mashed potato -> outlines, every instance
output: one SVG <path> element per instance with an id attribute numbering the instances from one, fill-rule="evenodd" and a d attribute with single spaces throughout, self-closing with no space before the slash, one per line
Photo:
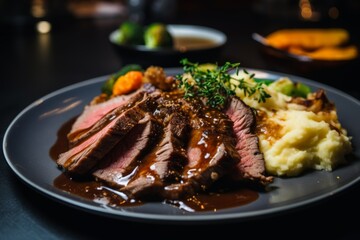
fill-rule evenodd
<path id="1" fill-rule="evenodd" d="M 335 129 L 331 129 L 331 125 L 329 124 L 316 114 L 308 111 L 292 110 L 279 110 L 272 115 L 266 117 L 266 122 L 260 122 L 261 133 L 258 134 L 260 141 L 260 148 L 264 154 L 266 169 L 270 174 L 281 176 L 283 175 L 290 176 L 294 176 L 300 174 L 306 169 L 311 169 L 331 171 L 340 164 L 345 162 L 344 156 L 351 151 L 351 146 L 349 137 L 340 132 Z M 278 132 L 274 134 L 270 132 L 276 128 Z"/>
<path id="2" fill-rule="evenodd" d="M 269 85 L 265 89 L 272 97 L 268 99 L 265 103 L 259 103 L 254 97 L 244 96 L 242 91 L 236 91 L 237 95 L 247 104 L 257 110 L 257 134 L 259 138 L 260 149 L 264 155 L 266 169 L 269 174 L 277 176 L 296 176 L 308 169 L 331 171 L 339 165 L 345 163 L 345 156 L 352 151 L 351 140 L 346 131 L 341 125 L 338 119 L 335 107 L 332 103 L 328 102 L 324 93 L 318 96 L 314 93 L 310 94 L 307 99 L 314 104 L 310 107 L 305 104 L 300 104 L 304 99 L 297 99 L 294 102 L 293 98 L 276 91 Z M 237 77 L 246 79 L 251 82 L 248 75 L 242 73 Z"/>

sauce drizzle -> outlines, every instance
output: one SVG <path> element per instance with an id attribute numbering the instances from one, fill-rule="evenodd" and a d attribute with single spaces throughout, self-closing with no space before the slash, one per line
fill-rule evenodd
<path id="1" fill-rule="evenodd" d="M 162 200 L 162 204 L 168 204 L 188 212 L 194 212 L 211 211 L 215 212 L 219 210 L 234 207 L 238 207 L 255 201 L 259 196 L 258 192 L 241 186 L 232 186 L 226 185 L 226 188 L 220 185 L 215 187 L 208 193 L 203 193 L 192 196 L 185 199 L 173 200 Z M 79 179 L 71 177 L 64 173 L 60 172 L 59 176 L 55 178 L 53 183 L 55 187 L 64 191 L 93 201 L 104 205 L 113 207 L 136 206 L 144 204 L 145 202 L 135 199 L 130 199 L 123 193 L 94 180 L 95 179 Z M 68 150 L 68 143 L 67 136 L 76 118 L 73 118 L 62 125 L 58 132 L 57 140 L 51 148 L 49 153 L 54 162 L 58 158 L 59 154 Z"/>

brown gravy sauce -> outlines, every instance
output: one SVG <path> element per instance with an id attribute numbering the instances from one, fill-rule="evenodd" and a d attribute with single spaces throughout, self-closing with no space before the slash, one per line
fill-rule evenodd
<path id="1" fill-rule="evenodd" d="M 189 212 L 208 211 L 216 211 L 222 209 L 241 206 L 252 202 L 258 199 L 259 195 L 257 191 L 239 186 L 227 186 L 227 189 L 218 185 L 208 193 L 204 193 L 193 196 L 186 199 L 174 200 L 163 200 L 162 204 L 169 204 Z M 120 206 L 136 206 L 146 203 L 139 200 L 129 199 L 121 192 L 106 186 L 103 184 L 92 179 L 76 179 L 69 176 L 62 172 L 54 181 L 53 183 L 55 187 L 62 190 L 102 204 L 115 207 Z M 68 150 L 68 143 L 67 136 L 76 118 L 66 121 L 58 131 L 57 140 L 50 150 L 49 153 L 54 162 L 57 159 L 59 154 Z"/>

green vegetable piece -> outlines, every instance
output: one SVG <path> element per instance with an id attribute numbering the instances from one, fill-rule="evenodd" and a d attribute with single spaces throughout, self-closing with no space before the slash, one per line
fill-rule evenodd
<path id="1" fill-rule="evenodd" d="M 296 97 L 301 97 L 306 98 L 307 96 L 311 91 L 310 87 L 302 83 L 297 82 L 295 83 L 293 82 L 289 79 L 283 78 L 285 79 L 280 79 L 275 81 L 268 86 L 276 91 L 277 91 L 289 96 Z"/>
<path id="2" fill-rule="evenodd" d="M 142 26 L 134 22 L 129 21 L 125 21 L 120 25 L 119 30 L 120 33 L 118 38 L 117 41 L 119 44 L 132 45 L 143 45 L 144 43 L 143 37 L 144 31 Z"/>
<path id="3" fill-rule="evenodd" d="M 140 65 L 134 64 L 129 64 L 122 67 L 118 72 L 117 71 L 114 75 L 116 79 L 120 77 L 121 76 L 122 76 L 131 71 L 143 71 L 142 67 Z"/>
<path id="4" fill-rule="evenodd" d="M 267 79 L 257 78 L 253 78 L 255 82 L 260 83 L 262 83 L 268 86 L 269 85 L 273 83 L 274 81 L 275 80 Z"/>
<path id="5" fill-rule="evenodd" d="M 173 45 L 173 38 L 172 36 L 167 29 L 165 24 L 159 23 L 153 23 L 148 26 L 145 30 L 144 37 L 145 44 L 148 48 L 167 47 L 172 47 Z"/>
<path id="6" fill-rule="evenodd" d="M 292 96 L 292 94 L 294 90 L 294 85 L 292 81 L 286 78 L 282 78 L 282 79 L 277 80 L 270 84 L 269 87 L 276 91 L 284 94 L 290 96 Z"/>
<path id="7" fill-rule="evenodd" d="M 307 95 L 312 92 L 311 91 L 310 87 L 302 83 L 294 83 L 294 89 L 292 95 L 292 96 L 296 96 L 300 97 L 307 98 Z"/>
<path id="8" fill-rule="evenodd" d="M 112 90 L 114 85 L 117 78 L 116 78 L 113 76 L 110 77 L 105 81 L 101 88 L 101 92 L 107 94 L 108 96 L 112 95 Z"/>
<path id="9" fill-rule="evenodd" d="M 101 92 L 107 94 L 108 96 L 112 95 L 112 93 L 113 87 L 117 79 L 121 76 L 122 76 L 131 71 L 143 71 L 142 67 L 140 65 L 134 64 L 128 64 L 123 67 L 117 72 L 109 77 L 104 83 L 101 88 Z"/>

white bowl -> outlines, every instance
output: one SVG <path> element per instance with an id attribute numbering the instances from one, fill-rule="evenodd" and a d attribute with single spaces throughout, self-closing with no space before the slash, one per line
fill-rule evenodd
<path id="1" fill-rule="evenodd" d="M 157 65 L 165 67 L 176 67 L 180 65 L 179 61 L 183 58 L 188 58 L 190 61 L 202 63 L 209 62 L 215 62 L 220 60 L 223 47 L 227 41 L 226 35 L 221 31 L 211 28 L 202 26 L 190 25 L 179 25 L 169 24 L 167 27 L 174 40 L 175 47 L 168 48 L 170 47 L 149 48 L 144 45 L 126 45 L 117 43 L 116 39 L 120 33 L 118 29 L 112 32 L 109 37 L 110 42 L 114 47 L 123 64 L 138 64 L 146 67 L 152 65 Z M 185 38 L 191 38 L 194 40 L 199 39 L 211 41 L 211 44 L 201 44 L 185 47 L 177 47 L 178 40 Z"/>

